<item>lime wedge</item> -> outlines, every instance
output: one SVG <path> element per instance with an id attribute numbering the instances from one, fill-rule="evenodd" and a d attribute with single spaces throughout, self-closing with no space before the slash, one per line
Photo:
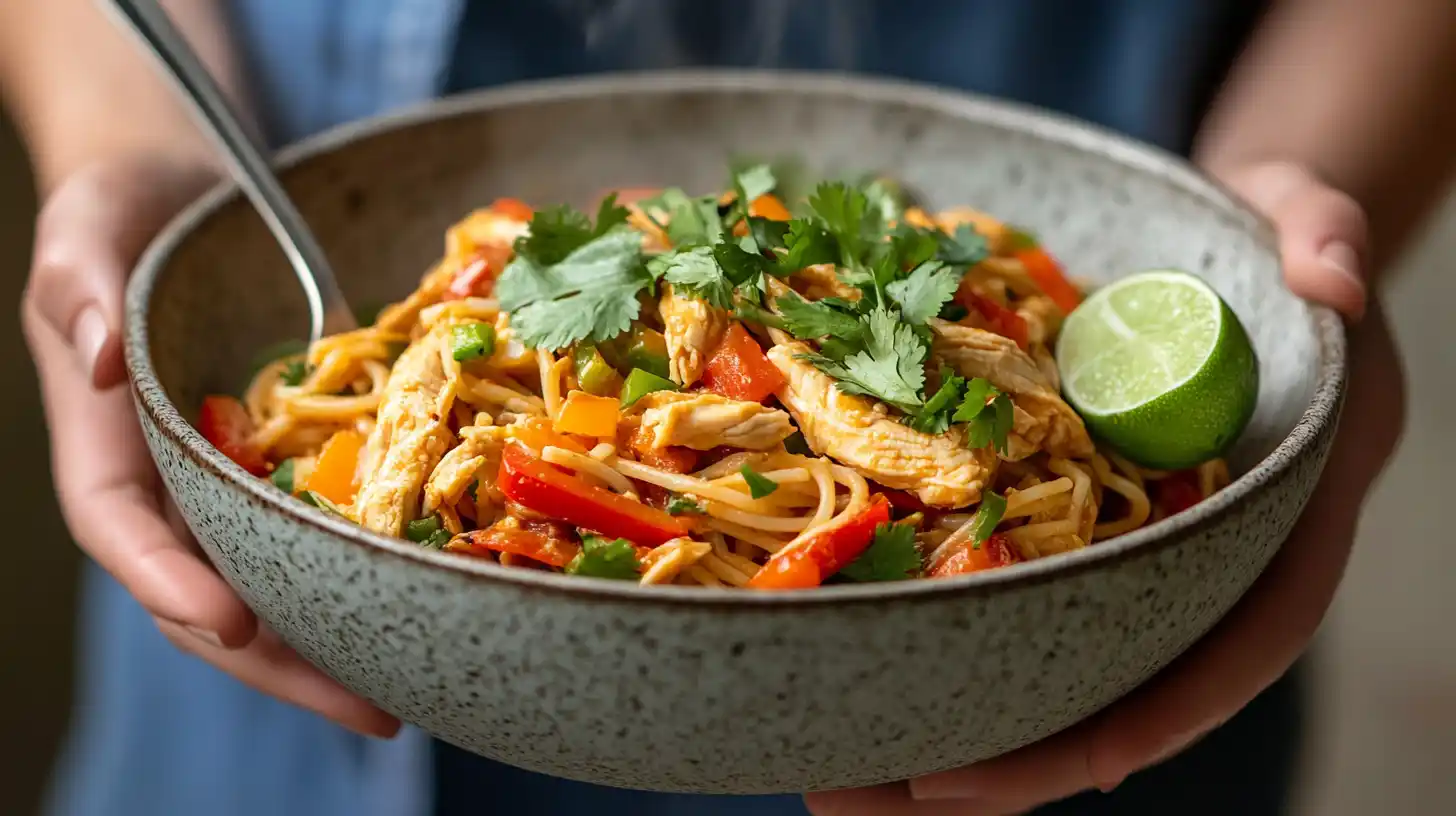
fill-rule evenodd
<path id="1" fill-rule="evenodd" d="M 1066 320 L 1057 343 L 1056 355 L 1067 400 L 1083 417 L 1090 432 L 1136 463 L 1155 469 L 1183 469 L 1222 455 L 1243 431 L 1253 413 L 1258 393 L 1258 364 L 1248 336 L 1235 315 L 1210 286 L 1191 274 L 1171 269 L 1132 274 L 1092 293 Z"/>

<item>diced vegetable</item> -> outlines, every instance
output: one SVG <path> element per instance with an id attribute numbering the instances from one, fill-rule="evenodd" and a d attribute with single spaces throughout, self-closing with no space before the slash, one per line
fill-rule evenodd
<path id="1" fill-rule="evenodd" d="M 508 444 L 503 453 L 497 485 L 506 498 L 536 512 L 612 538 L 624 538 L 639 545 L 653 547 L 689 533 L 689 527 L 685 522 L 664 512 L 594 485 L 551 467 L 520 445 Z"/>
<path id="2" fill-rule="evenodd" d="M 793 547 L 773 556 L 748 584 L 749 588 L 772 589 L 797 589 L 817 586 L 855 560 L 872 542 L 877 526 L 890 522 L 890 504 L 883 495 L 875 494 L 865 508 L 846 520 L 821 528 Z M 790 563 L 777 563 L 786 560 Z"/>
<path id="3" fill-rule="evenodd" d="M 405 525 L 405 537 L 409 540 L 417 543 L 426 541 L 432 535 L 442 529 L 440 516 L 436 515 L 410 521 Z"/>
<path id="4" fill-rule="evenodd" d="M 669 500 L 666 507 L 667 512 L 671 515 L 700 514 L 704 513 L 704 509 L 697 501 L 690 497 L 685 495 L 673 495 Z"/>
<path id="5" fill-rule="evenodd" d="M 665 338 L 663 334 L 652 329 L 635 325 L 631 332 L 626 336 L 622 356 L 625 368 L 643 370 L 664 379 L 669 378 L 669 364 Z"/>
<path id="6" fill-rule="evenodd" d="M 780 199 L 769 192 L 756 198 L 750 204 L 748 214 L 754 217 L 760 217 L 775 221 L 789 221 L 793 217 Z"/>
<path id="7" fill-rule="evenodd" d="M 596 396 L 613 397 L 619 396 L 623 383 L 622 377 L 604 358 L 595 346 L 585 343 L 577 345 L 573 353 L 574 368 L 580 390 Z"/>
<path id="8" fill-rule="evenodd" d="M 1185 470 L 1172 473 L 1162 479 L 1153 482 L 1155 496 L 1158 506 L 1165 516 L 1170 516 L 1188 509 L 1199 503 L 1203 498 L 1196 470 Z"/>
<path id="9" fill-rule="evenodd" d="M 929 511 L 930 507 L 908 492 L 880 487 L 876 491 L 883 494 L 894 508 L 911 513 Z"/>
<path id="10" fill-rule="evenodd" d="M 508 197 L 503 197 L 495 200 L 490 206 L 490 210 L 515 220 L 522 221 L 530 221 L 535 214 L 532 207 L 519 199 Z"/>
<path id="11" fill-rule="evenodd" d="M 303 485 L 304 489 L 322 495 L 338 505 L 352 502 L 355 491 L 355 477 L 359 456 L 365 440 L 363 435 L 354 430 L 341 430 L 332 435 L 325 443 L 317 458 L 316 463 Z"/>
<path id="12" fill-rule="evenodd" d="M 659 391 L 678 391 L 678 387 L 673 381 L 641 369 L 633 369 L 626 378 L 621 397 L 621 404 L 623 408 L 629 407 L 647 394 Z"/>
<path id="13" fill-rule="evenodd" d="M 483 284 L 490 279 L 493 271 L 485 255 L 478 255 L 456 273 L 447 289 L 445 299 L 450 300 L 463 299 L 480 293 Z"/>
<path id="14" fill-rule="evenodd" d="M 480 322 L 473 322 L 453 326 L 451 336 L 452 356 L 456 361 L 465 362 L 490 356 L 494 352 L 496 337 L 493 326 Z"/>
<path id="15" fill-rule="evenodd" d="M 702 381 L 707 390 L 729 398 L 760 402 L 778 390 L 784 383 L 783 375 L 766 356 L 756 341 L 740 323 L 734 322 L 705 365 Z"/>
<path id="16" fill-rule="evenodd" d="M 235 398 L 223 395 L 209 395 L 203 399 L 200 409 L 197 428 L 203 437 L 228 458 L 255 476 L 267 475 L 267 463 L 262 452 L 251 440 L 254 430 L 254 425 L 245 407 Z"/>
<path id="17" fill-rule="evenodd" d="M 960 300 L 971 310 L 981 315 L 990 331 L 1012 340 L 1023 349 L 1027 349 L 1029 342 L 1029 329 L 1024 319 L 1010 309 L 991 299 L 975 292 L 963 286 L 959 294 Z"/>
<path id="18" fill-rule="evenodd" d="M 645 426 L 639 425 L 622 444 L 634 454 L 639 461 L 650 466 L 676 473 L 688 473 L 697 469 L 699 461 L 699 451 L 680 446 L 655 447 L 655 433 Z"/>
<path id="19" fill-rule="evenodd" d="M 610 438 L 615 437 L 620 416 L 620 405 L 617 399 L 592 395 L 583 391 L 571 391 L 552 425 L 557 432 L 599 438 Z"/>
<path id="20" fill-rule="evenodd" d="M 580 454 L 587 454 L 587 449 L 575 440 L 563 434 L 556 432 L 548 420 L 538 417 L 530 417 L 511 424 L 507 429 L 508 436 L 523 443 L 530 449 L 538 452 L 549 446 L 559 447 Z"/>
<path id="21" fill-rule="evenodd" d="M 505 519 L 486 529 L 467 533 L 461 542 L 472 548 L 516 555 L 558 568 L 565 567 L 580 554 L 581 548 L 561 525 L 551 522 L 517 522 L 513 519 Z"/>
<path id="22" fill-rule="evenodd" d="M 1022 560 L 1015 547 L 1003 533 L 993 534 L 981 547 L 964 547 L 948 558 L 930 573 L 930 577 L 946 577 L 997 568 L 1018 563 Z"/>
<path id="23" fill-rule="evenodd" d="M 775 492 L 778 487 L 778 483 L 754 471 L 749 465 L 745 464 L 740 469 L 740 473 L 749 488 L 750 494 L 754 499 L 763 498 Z"/>
<path id="24" fill-rule="evenodd" d="M 1018 250 L 1014 255 L 1024 266 L 1029 276 L 1050 299 L 1065 313 L 1071 313 L 1080 303 L 1082 298 L 1077 288 L 1067 280 L 1059 263 L 1041 247 Z"/>
<path id="25" fill-rule="evenodd" d="M 621 580 L 635 580 L 640 576 L 641 566 L 637 553 L 631 542 L 620 538 L 611 540 L 595 536 L 584 536 L 580 551 L 565 568 L 566 573 L 601 578 Z"/>
<path id="26" fill-rule="evenodd" d="M 270 481 L 281 490 L 290 494 L 294 492 L 294 487 L 296 463 L 293 459 L 287 459 L 280 463 L 274 470 L 270 477 Z"/>

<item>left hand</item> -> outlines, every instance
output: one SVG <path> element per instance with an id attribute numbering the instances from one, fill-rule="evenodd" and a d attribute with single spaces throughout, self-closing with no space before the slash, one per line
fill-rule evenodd
<path id="1" fill-rule="evenodd" d="M 1362 501 L 1398 442 L 1404 414 L 1404 383 L 1396 351 L 1377 303 L 1368 305 L 1360 267 L 1369 241 L 1364 213 L 1350 197 L 1319 182 L 1312 173 L 1287 163 L 1262 163 L 1224 174 L 1223 180 L 1276 222 L 1287 282 L 1298 295 L 1341 311 L 1353 324 L 1349 345 L 1349 389 L 1343 422 L 1320 483 L 1290 537 L 1252 589 L 1218 627 L 1150 682 L 1085 722 L 1038 743 L 972 766 L 875 788 L 811 794 L 805 800 L 815 816 L 999 816 L 1017 814 L 1088 789 L 1111 790 L 1131 774 L 1165 760 L 1228 720 L 1287 671 L 1309 645 L 1333 598 L 1352 547 Z"/>

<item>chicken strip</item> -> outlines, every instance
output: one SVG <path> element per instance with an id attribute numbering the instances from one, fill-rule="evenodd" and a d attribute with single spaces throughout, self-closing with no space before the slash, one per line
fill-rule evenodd
<path id="1" fill-rule="evenodd" d="M 419 340 L 410 345 L 395 364 L 384 391 L 375 426 L 367 441 L 360 472 L 364 475 L 353 507 L 355 519 L 363 526 L 387 535 L 399 536 L 407 522 L 418 517 L 421 490 L 427 477 L 448 450 L 452 435 L 447 425 L 458 387 L 459 367 L 449 355 L 449 340 L 453 322 L 441 321 Z"/>
<path id="2" fill-rule="evenodd" d="M 668 391 L 647 394 L 637 404 L 643 408 L 642 427 L 656 449 L 678 446 L 699 450 L 708 450 L 721 446 L 750 450 L 766 450 L 776 446 L 793 433 L 794 429 L 789 415 L 783 411 L 754 402 L 732 399 L 709 393 L 688 394 Z"/>
<path id="3" fill-rule="evenodd" d="M 480 501 L 490 500 L 489 493 L 495 470 L 498 466 L 508 431 L 506 427 L 491 425 L 478 425 L 461 428 L 459 444 L 446 453 L 434 469 L 424 490 L 423 515 L 430 515 L 440 506 L 456 502 L 469 486 L 482 473 L 489 474 L 489 479 L 481 485 Z"/>
<path id="4" fill-rule="evenodd" d="M 1010 395 L 1016 408 L 1008 458 L 1016 461 L 1041 449 L 1062 458 L 1089 458 L 1094 452 L 1094 447 L 1081 418 L 1061 397 L 1037 363 L 1011 340 L 995 333 L 934 319 L 929 322 L 933 331 L 932 356 L 966 378 L 981 377 Z"/>
<path id="5" fill-rule="evenodd" d="M 728 313 L 703 301 L 676 294 L 670 285 L 665 285 L 659 306 L 669 359 L 669 377 L 683 387 L 689 387 L 700 379 L 709 356 L 721 340 L 728 326 Z"/>
<path id="6" fill-rule="evenodd" d="M 998 460 L 991 449 L 970 450 L 962 427 L 934 436 L 917 432 L 890 415 L 885 405 L 839 391 L 830 377 L 797 356 L 811 352 L 808 346 L 800 342 L 780 343 L 768 351 L 768 357 L 786 378 L 776 397 L 788 408 L 811 449 L 851 467 L 869 479 L 887 487 L 909 491 L 927 505 L 943 508 L 961 508 L 979 501 L 983 487 L 990 483 Z"/>

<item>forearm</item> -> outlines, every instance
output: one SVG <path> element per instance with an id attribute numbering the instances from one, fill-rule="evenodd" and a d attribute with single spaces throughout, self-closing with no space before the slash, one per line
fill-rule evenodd
<path id="1" fill-rule="evenodd" d="M 1389 264 L 1443 193 L 1456 161 L 1456 4 L 1449 0 L 1279 0 L 1235 70 L 1208 117 L 1194 154 L 1198 162 L 1217 175 L 1253 161 L 1286 160 L 1308 166 L 1326 182 L 1356 198 L 1369 216 L 1375 251 L 1367 266 L 1374 273 Z"/>
<path id="2" fill-rule="evenodd" d="M 147 57 L 101 10 L 96 0 L 27 0 L 23 2 L 0 2 L 0 90 L 28 145 L 41 190 L 49 190 L 77 168 L 99 160 L 133 154 L 166 155 L 197 162 L 216 163 L 213 150 Z M 235 103 L 242 100 L 240 72 L 228 39 L 217 0 L 162 0 L 172 19 Z"/>

